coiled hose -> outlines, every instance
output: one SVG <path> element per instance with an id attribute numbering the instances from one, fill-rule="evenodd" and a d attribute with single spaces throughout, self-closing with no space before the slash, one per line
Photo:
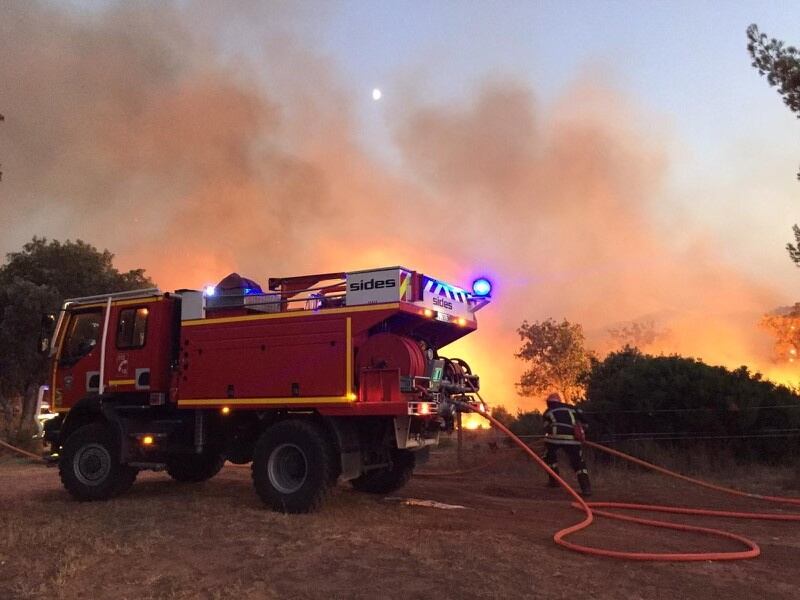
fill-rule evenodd
<path id="1" fill-rule="evenodd" d="M 573 500 L 572 505 L 584 512 L 584 519 L 578 523 L 560 530 L 553 535 L 555 543 L 573 551 L 589 555 L 641 561 L 705 561 L 738 560 L 760 556 L 760 548 L 755 542 L 743 536 L 716 529 L 628 516 L 602 509 L 610 508 L 709 516 L 767 520 L 800 521 L 800 514 L 757 513 L 676 507 L 656 505 L 610 502 L 587 502 L 520 439 L 499 421 L 489 414 L 477 410 L 465 403 L 459 403 L 460 409 L 476 412 L 505 434 L 542 469 L 549 475 L 554 478 Z M 595 519 L 593 515 L 660 528 L 705 534 L 735 541 L 745 546 L 746 550 L 721 552 L 691 552 L 685 553 L 663 552 L 632 552 L 593 547 L 569 541 L 568 537 L 589 527 Z M 754 494 L 710 483 L 683 475 L 596 443 L 586 441 L 585 445 L 680 480 L 720 492 L 736 496 L 783 504 L 800 505 L 800 498 L 789 498 Z"/>

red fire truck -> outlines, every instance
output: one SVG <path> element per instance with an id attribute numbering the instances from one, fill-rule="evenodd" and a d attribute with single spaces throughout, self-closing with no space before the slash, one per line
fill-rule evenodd
<path id="1" fill-rule="evenodd" d="M 48 344 L 51 359 L 50 406 L 59 416 L 46 422 L 44 439 L 51 444 L 51 458 L 58 461 L 61 480 L 70 494 L 80 500 L 105 500 L 128 490 L 140 470 L 164 470 L 178 482 L 200 482 L 213 477 L 227 460 L 237 464 L 252 463 L 252 477 L 257 494 L 274 510 L 303 513 L 317 508 L 339 478 L 364 492 L 387 493 L 402 486 L 451 422 L 457 401 L 482 408 L 476 394 L 480 381 L 463 360 L 444 358 L 439 349 L 477 328 L 475 313 L 488 302 L 488 292 L 480 295 L 399 266 L 365 271 L 270 279 L 266 290 L 235 272 L 207 290 L 180 290 L 168 293 L 153 289 L 66 300 Z"/>

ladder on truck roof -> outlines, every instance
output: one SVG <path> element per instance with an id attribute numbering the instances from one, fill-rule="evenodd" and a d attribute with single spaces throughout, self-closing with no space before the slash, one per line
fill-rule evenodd
<path id="1" fill-rule="evenodd" d="M 145 289 L 133 290 L 88 296 L 66 299 L 64 302 L 64 308 L 70 305 L 93 303 L 100 301 L 127 299 L 132 299 L 160 295 L 162 292 L 157 288 L 147 288 Z"/>

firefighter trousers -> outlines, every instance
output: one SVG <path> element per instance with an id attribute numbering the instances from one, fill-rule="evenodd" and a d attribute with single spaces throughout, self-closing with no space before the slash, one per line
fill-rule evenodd
<path id="1" fill-rule="evenodd" d="M 572 468 L 577 474 L 582 491 L 586 492 L 590 491 L 588 474 L 588 470 L 583 457 L 582 445 L 578 444 L 561 444 L 545 441 L 545 454 L 544 459 L 547 465 L 558 474 L 559 470 L 558 465 L 558 451 L 561 450 L 566 453 Z M 557 486 L 557 482 L 551 476 L 548 483 L 552 486 Z"/>

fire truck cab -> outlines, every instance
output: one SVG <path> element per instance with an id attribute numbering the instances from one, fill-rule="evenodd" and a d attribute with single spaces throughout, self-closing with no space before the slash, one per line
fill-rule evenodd
<path id="1" fill-rule="evenodd" d="M 489 299 L 402 267 L 269 279 L 267 288 L 234 273 L 207 290 L 183 290 L 167 293 L 152 289 L 65 300 L 49 345 L 51 361 L 49 405 L 58 416 L 45 424 L 45 436 L 67 492 L 81 500 L 109 499 L 129 489 L 140 470 L 165 470 L 175 481 L 200 482 L 213 477 L 227 460 L 237 464 L 251 463 L 255 489 L 266 505 L 283 512 L 305 512 L 319 508 L 331 486 L 341 478 L 364 492 L 386 493 L 402 487 L 443 430 L 451 427 L 458 402 L 478 405 L 479 379 L 463 360 L 443 357 L 439 349 L 476 329 L 476 313 Z"/>

